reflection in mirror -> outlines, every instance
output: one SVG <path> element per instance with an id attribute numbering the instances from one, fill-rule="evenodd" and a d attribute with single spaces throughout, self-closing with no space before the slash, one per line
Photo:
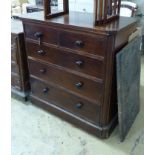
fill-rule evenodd
<path id="1" fill-rule="evenodd" d="M 50 0 L 50 7 L 51 13 L 56 13 L 64 11 L 63 8 L 63 0 Z"/>
<path id="2" fill-rule="evenodd" d="M 39 6 L 43 6 L 43 0 L 35 0 L 36 5 Z"/>

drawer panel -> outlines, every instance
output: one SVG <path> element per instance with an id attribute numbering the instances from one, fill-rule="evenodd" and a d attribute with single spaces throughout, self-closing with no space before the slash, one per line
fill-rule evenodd
<path id="1" fill-rule="evenodd" d="M 11 72 L 13 72 L 19 74 L 19 69 L 17 64 L 13 61 L 11 61 Z"/>
<path id="2" fill-rule="evenodd" d="M 12 86 L 17 89 L 20 90 L 21 90 L 21 88 L 20 79 L 18 75 L 16 74 L 11 73 L 11 86 Z"/>
<path id="3" fill-rule="evenodd" d="M 66 47 L 69 48 L 76 50 L 82 51 L 90 53 L 97 55 L 99 55 L 104 56 L 105 54 L 107 44 L 107 40 L 106 38 L 108 37 L 104 36 L 106 37 L 102 36 L 104 37 L 97 35 L 91 35 L 82 33 L 70 32 L 64 31 L 60 33 L 60 46 Z"/>
<path id="4" fill-rule="evenodd" d="M 54 29 L 50 27 L 50 28 L 46 26 L 42 25 L 30 24 L 25 24 L 24 26 L 25 32 L 24 30 L 25 34 L 25 37 L 28 38 L 35 40 L 37 40 L 39 44 L 39 39 L 40 37 L 40 42 L 44 42 L 53 44 L 57 44 L 58 40 L 58 30 L 56 29 Z"/>
<path id="5" fill-rule="evenodd" d="M 88 74 L 95 77 L 99 78 L 103 78 L 103 72 L 104 74 L 103 66 L 103 62 L 102 60 L 98 60 L 91 58 L 90 58 L 76 54 L 69 52 L 57 49 L 58 48 L 51 48 L 46 46 L 42 46 L 42 51 L 43 49 L 44 53 L 43 55 L 37 53 L 41 50 L 40 49 L 39 46 L 33 43 L 27 42 L 27 51 L 28 55 L 35 58 L 44 60 L 52 63 L 61 66 L 77 71 L 83 73 Z M 81 61 L 81 65 L 80 63 Z"/>
<path id="6" fill-rule="evenodd" d="M 16 62 L 17 60 L 17 49 L 18 51 L 17 42 L 17 37 L 18 36 L 11 34 L 11 60 Z"/>
<path id="7" fill-rule="evenodd" d="M 36 80 L 33 78 L 31 78 L 31 85 L 32 95 L 33 95 L 39 98 L 52 104 L 54 104 L 64 109 L 91 121 L 97 123 L 99 123 L 99 116 L 100 106 L 97 105 L 87 101 L 83 99 L 70 94 L 62 90 L 48 85 L 40 81 Z"/>
<path id="8" fill-rule="evenodd" d="M 93 81 L 89 79 L 78 76 L 63 70 L 63 69 L 49 65 L 51 66 L 35 61 L 31 60 L 27 60 L 29 61 L 29 66 L 30 74 L 35 76 L 46 81 L 54 83 L 77 93 L 83 96 L 85 96 L 98 102 L 99 103 L 103 93 L 102 90 L 103 84 Z"/>

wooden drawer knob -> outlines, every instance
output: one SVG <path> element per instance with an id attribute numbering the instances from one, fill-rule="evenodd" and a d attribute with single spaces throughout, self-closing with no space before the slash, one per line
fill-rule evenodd
<path id="1" fill-rule="evenodd" d="M 43 33 L 41 32 L 37 32 L 34 34 L 34 38 L 35 37 L 38 39 L 42 37 L 43 37 Z"/>
<path id="2" fill-rule="evenodd" d="M 81 109 L 83 107 L 83 103 L 81 102 L 80 102 L 76 104 L 76 108 L 79 109 Z"/>
<path id="3" fill-rule="evenodd" d="M 33 35 L 38 39 L 39 43 L 39 47 L 41 44 L 41 38 L 43 37 L 43 33 L 41 32 L 37 32 Z"/>
<path id="4" fill-rule="evenodd" d="M 79 82 L 74 85 L 78 88 L 81 88 L 82 87 L 84 83 L 83 82 Z"/>
<path id="5" fill-rule="evenodd" d="M 45 51 L 41 50 L 37 51 L 38 54 L 43 56 L 44 54 L 45 56 Z"/>
<path id="6" fill-rule="evenodd" d="M 80 60 L 79 60 L 75 62 L 77 66 L 82 67 L 84 65 L 84 61 Z"/>
<path id="7" fill-rule="evenodd" d="M 84 46 L 84 42 L 80 40 L 76 40 L 78 41 L 75 41 L 75 45 L 78 47 L 82 48 Z"/>
<path id="8" fill-rule="evenodd" d="M 48 93 L 49 89 L 50 88 L 44 88 L 43 91 L 43 93 Z"/>
<path id="9" fill-rule="evenodd" d="M 42 74 L 46 73 L 46 69 L 40 69 L 40 73 L 44 73 Z"/>

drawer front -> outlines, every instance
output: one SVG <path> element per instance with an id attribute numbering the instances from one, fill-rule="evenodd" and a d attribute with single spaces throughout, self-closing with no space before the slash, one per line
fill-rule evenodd
<path id="1" fill-rule="evenodd" d="M 17 64 L 13 61 L 11 63 L 11 72 L 13 72 L 19 74 L 19 69 Z"/>
<path id="2" fill-rule="evenodd" d="M 106 49 L 107 44 L 107 40 L 104 36 L 102 37 L 98 35 L 90 35 L 82 33 L 81 34 L 79 33 L 63 31 L 63 32 L 60 33 L 60 46 L 66 47 L 69 48 L 76 50 L 82 51 L 90 53 L 97 55 L 99 55 L 104 56 Z"/>
<path id="3" fill-rule="evenodd" d="M 82 117 L 97 123 L 99 122 L 99 114 L 100 108 L 99 106 L 85 100 L 81 98 L 77 97 L 57 88 L 50 86 L 40 81 L 31 78 L 31 85 L 32 95 L 33 95 L 43 100 L 52 104 L 54 104 L 64 109 Z"/>
<path id="4" fill-rule="evenodd" d="M 19 77 L 17 74 L 11 74 L 11 86 L 12 86 L 17 89 L 20 90 L 21 90 L 20 78 Z"/>
<path id="5" fill-rule="evenodd" d="M 57 44 L 58 40 L 58 33 L 57 29 L 54 29 L 50 27 L 49 29 L 49 27 L 33 24 L 26 24 L 24 25 L 25 33 L 25 37 L 28 38 L 35 40 L 36 40 L 41 43 L 42 42 L 50 43 L 53 44 Z"/>
<path id="6" fill-rule="evenodd" d="M 35 44 L 27 42 L 27 51 L 28 55 L 35 58 L 44 60 L 52 63 L 61 66 L 77 71 L 83 73 L 88 74 L 95 77 L 99 78 L 103 78 L 103 72 L 104 74 L 103 65 L 103 61 L 90 58 L 76 54 L 69 52 L 57 49 L 58 48 L 51 48 L 43 45 L 41 50 L 45 53 L 43 54 L 38 53 L 40 50 L 39 46 Z"/>
<path id="7" fill-rule="evenodd" d="M 11 35 L 11 60 L 17 62 L 17 49 L 18 51 L 17 42 L 17 36 L 12 34 Z"/>
<path id="8" fill-rule="evenodd" d="M 54 83 L 70 90 L 79 94 L 80 95 L 85 96 L 96 101 L 100 103 L 100 99 L 101 99 L 103 93 L 102 90 L 103 85 L 100 83 L 78 76 L 63 70 L 63 69 L 57 67 L 46 65 L 42 63 L 36 62 L 38 61 L 29 60 L 29 64 L 30 74 L 41 79 Z"/>

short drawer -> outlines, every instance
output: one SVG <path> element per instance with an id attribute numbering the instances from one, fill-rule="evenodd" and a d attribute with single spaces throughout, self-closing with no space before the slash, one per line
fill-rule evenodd
<path id="1" fill-rule="evenodd" d="M 33 43 L 27 42 L 27 50 L 28 56 L 29 56 L 46 61 L 55 64 L 83 73 L 88 74 L 95 77 L 99 78 L 103 78 L 104 69 L 103 64 L 103 60 L 99 60 L 76 54 L 55 48 L 48 47 L 46 46 L 42 46 L 41 50 L 40 47 L 37 45 Z M 41 53 L 42 51 L 42 55 Z"/>
<path id="2" fill-rule="evenodd" d="M 54 104 L 64 109 L 81 117 L 89 120 L 96 123 L 99 123 L 99 118 L 100 106 L 97 105 L 87 101 L 86 100 L 70 94 L 62 90 L 55 87 L 53 87 L 47 84 L 40 81 L 36 80 L 33 78 L 31 78 L 31 85 L 32 95 L 33 95 L 51 104 Z"/>
<path id="3" fill-rule="evenodd" d="M 29 66 L 30 74 L 36 77 L 61 86 L 80 95 L 85 96 L 90 99 L 92 99 L 100 103 L 101 98 L 103 93 L 103 84 L 98 82 L 96 82 L 87 78 L 82 77 L 71 73 L 67 71 L 66 71 L 60 67 L 58 67 L 51 65 L 46 65 L 46 64 L 35 61 L 29 59 L 28 62 L 29 62 Z"/>
<path id="4" fill-rule="evenodd" d="M 11 86 L 19 90 L 21 90 L 21 86 L 20 79 L 18 75 L 18 74 L 11 73 Z"/>
<path id="5" fill-rule="evenodd" d="M 36 40 L 41 43 L 44 42 L 52 44 L 57 44 L 58 40 L 58 33 L 57 29 L 54 29 L 50 27 L 42 25 L 38 24 L 40 25 L 34 24 L 27 24 L 29 23 L 25 24 L 24 23 L 24 27 L 25 37 L 31 39 Z"/>
<path id="6" fill-rule="evenodd" d="M 70 32 L 66 31 L 62 31 L 60 34 L 60 46 L 61 46 L 76 50 L 87 52 L 92 54 L 104 56 L 105 54 L 106 49 L 107 45 L 107 38 L 106 36 L 92 35 L 87 34 L 83 33 Z"/>
<path id="7" fill-rule="evenodd" d="M 11 61 L 11 72 L 17 73 L 18 75 L 19 71 L 19 66 L 15 63 L 17 62 Z"/>

